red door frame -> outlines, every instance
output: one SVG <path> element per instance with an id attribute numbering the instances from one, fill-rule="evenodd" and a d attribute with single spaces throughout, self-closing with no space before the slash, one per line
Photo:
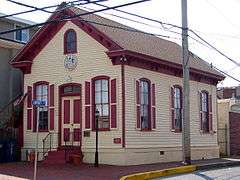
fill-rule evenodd
<path id="1" fill-rule="evenodd" d="M 59 106 L 58 110 L 59 114 L 59 124 L 58 122 L 59 134 L 58 145 L 60 148 L 61 144 L 62 128 L 62 98 L 64 97 L 71 96 L 69 97 L 74 96 L 79 96 L 81 108 L 82 108 L 82 101 L 81 94 L 82 90 L 81 88 L 81 84 L 77 83 L 67 83 L 63 84 L 58 87 L 59 99 Z M 79 87 L 80 89 L 80 93 L 72 93 L 64 94 L 63 89 L 68 86 L 72 86 Z M 80 147 L 82 144 L 82 136 L 80 136 Z M 81 131 L 81 135 L 82 133 L 82 121 L 80 121 Z"/>

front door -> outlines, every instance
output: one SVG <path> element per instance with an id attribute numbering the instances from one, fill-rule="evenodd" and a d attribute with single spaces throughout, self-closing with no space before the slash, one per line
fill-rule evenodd
<path id="1" fill-rule="evenodd" d="M 62 100 L 62 122 L 61 141 L 62 145 L 71 146 L 80 146 L 81 144 L 81 102 L 79 96 L 71 96 L 69 97 L 63 97 Z"/>

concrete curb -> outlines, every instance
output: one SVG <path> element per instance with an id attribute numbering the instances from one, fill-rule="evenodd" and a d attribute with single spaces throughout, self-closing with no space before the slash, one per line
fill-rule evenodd
<path id="1" fill-rule="evenodd" d="M 240 166 L 240 161 L 230 161 L 232 162 L 228 162 L 216 163 L 208 164 L 198 165 L 196 168 L 196 170 L 207 170 L 211 169 L 224 168 L 229 167 Z"/>
<path id="2" fill-rule="evenodd" d="M 197 166 L 193 165 L 189 165 L 191 166 L 181 166 L 179 167 L 166 169 L 153 171 L 146 172 L 133 174 L 125 176 L 119 179 L 121 180 L 144 180 L 156 178 L 164 176 L 166 176 L 178 174 L 187 173 L 195 171 L 197 168 Z"/>

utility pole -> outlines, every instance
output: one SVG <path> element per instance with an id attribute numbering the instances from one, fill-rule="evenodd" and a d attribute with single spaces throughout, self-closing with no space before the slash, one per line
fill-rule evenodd
<path id="1" fill-rule="evenodd" d="M 183 162 L 185 165 L 191 164 L 191 154 L 190 135 L 190 115 L 189 96 L 189 90 L 190 92 L 189 83 L 189 61 L 188 42 L 188 32 L 187 13 L 187 0 L 183 0 L 181 1 L 182 11 L 182 56 L 183 76 L 183 96 L 184 94 L 183 103 L 183 121 L 182 142 Z"/>

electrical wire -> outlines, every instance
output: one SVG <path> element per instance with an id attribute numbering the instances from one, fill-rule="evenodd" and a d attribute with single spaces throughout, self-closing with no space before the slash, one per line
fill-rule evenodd
<path id="1" fill-rule="evenodd" d="M 169 26 L 181 29 L 183 28 L 180 26 L 175 25 L 170 23 L 166 23 L 152 18 L 150 18 L 143 16 L 133 13 L 118 9 L 113 9 L 116 11 L 120 12 L 133 16 L 143 19 L 147 20 L 161 24 L 163 28 L 167 28 L 163 26 L 165 25 L 169 25 Z M 105 7 L 105 8 L 109 6 L 107 6 L 102 4 L 96 3 L 92 3 L 97 5 L 103 7 Z"/>
<path id="2" fill-rule="evenodd" d="M 139 1 L 131 3 L 121 5 L 112 7 L 110 7 L 94 2 L 93 3 L 106 8 L 99 10 L 98 10 L 91 12 L 80 14 L 73 16 L 72 16 L 61 18 L 57 20 L 48 21 L 43 23 L 41 23 L 34 25 L 31 26 L 30 27 L 39 26 L 46 24 L 53 23 L 51 22 L 56 22 L 82 16 L 84 15 L 96 13 L 101 12 L 112 9 L 117 11 L 141 18 L 151 21 L 159 23 L 162 25 L 169 25 L 169 26 L 182 29 L 182 27 L 169 23 L 164 23 L 164 22 L 149 18 L 132 13 L 127 12 L 122 10 L 116 9 L 117 8 L 125 6 L 142 2 L 149 1 L 147 0 L 141 0 L 143 1 Z M 196 37 L 200 39 L 202 41 L 197 40 L 197 39 L 190 36 L 189 37 L 201 44 L 203 45 L 207 45 L 208 48 L 212 48 L 213 49 L 232 62 L 238 66 L 240 65 L 239 63 L 226 55 L 219 50 L 204 39 L 193 30 L 191 29 L 188 30 L 193 33 Z M 108 26 L 114 28 L 118 28 L 126 30 L 131 31 L 142 33 L 150 35 L 163 37 L 168 38 L 173 38 L 173 37 L 157 34 L 149 33 L 141 31 L 134 29 L 129 29 L 116 26 L 111 26 L 104 24 L 91 21 L 87 21 L 90 23 L 93 23 L 101 25 Z M 0 32 L 0 35 L 19 30 L 24 29 L 28 29 L 29 27 L 29 26 L 28 27 L 25 27 L 11 30 L 2 32 Z M 165 28 L 165 30 L 166 30 L 173 33 L 181 35 L 182 34 Z M 200 42 L 203 41 L 204 43 Z"/>
<path id="3" fill-rule="evenodd" d="M 240 66 L 240 63 L 239 63 L 223 53 L 204 39 L 193 30 L 191 29 L 187 29 L 191 32 L 201 40 L 205 43 L 211 48 L 213 49 L 226 58 L 235 64 L 239 66 Z M 165 25 L 169 25 L 169 26 L 182 29 L 182 27 L 169 23 L 164 23 L 166 22 L 159 21 L 155 19 L 149 18 L 142 16 L 136 14 L 121 10 L 115 9 L 115 11 L 117 11 L 130 15 L 141 18 L 147 20 L 154 22 L 161 23 L 159 24 Z M 175 31 L 173 31 L 169 29 L 164 29 L 166 30 L 173 33 L 177 34 L 182 35 L 182 34 Z M 95 4 L 103 7 L 107 7 L 108 6 L 97 3 L 93 3 Z M 188 36 L 194 40 L 197 40 L 191 36 Z M 201 41 L 196 41 L 199 42 Z"/>
<path id="4" fill-rule="evenodd" d="M 91 14 L 100 12 L 113 9 L 123 7 L 132 5 L 145 2 L 151 0 L 138 0 L 140 1 L 136 1 L 128 3 L 122 4 L 115 6 L 110 7 L 101 9 L 99 10 L 97 10 L 93 12 L 88 12 L 80 14 L 76 14 L 72 16 L 66 16 L 58 19 L 50 20 L 47 21 L 42 23 L 38 23 L 36 24 L 23 27 L 19 28 L 12 29 L 5 31 L 1 31 L 0 34 L 1 35 L 13 32 L 20 30 L 28 29 L 33 27 L 40 26 L 47 24 L 54 23 L 62 22 L 63 21 L 72 19 L 82 16 Z"/>
<path id="5" fill-rule="evenodd" d="M 0 16 L 0 19 L 7 18 L 13 16 L 24 14 L 37 11 L 39 10 L 53 8 L 57 7 L 61 4 L 57 4 L 57 5 L 46 6 L 41 8 L 28 10 L 27 11 L 23 11 L 7 15 Z M 80 1 L 83 1 L 81 0 L 77 0 L 73 1 L 70 1 L 66 3 L 68 6 L 64 8 L 60 8 L 60 9 L 53 11 L 56 12 L 57 12 L 75 5 L 74 3 L 76 3 Z M 93 3 L 92 1 L 88 3 L 78 4 L 79 5 L 83 5 Z M 107 0 L 99 0 L 97 1 L 93 1 L 96 2 L 102 2 Z"/>
<path id="6" fill-rule="evenodd" d="M 236 81 L 240 83 L 240 80 L 236 78 L 221 70 L 215 66 L 212 65 L 213 68 L 225 75 Z"/>
<path id="7" fill-rule="evenodd" d="M 191 32 L 202 41 L 206 44 L 213 49 L 226 58 L 238 66 L 240 66 L 240 63 L 239 63 L 226 55 L 222 52 L 212 45 L 207 41 L 204 39 L 194 31 L 190 29 L 188 30 Z"/>
<path id="8" fill-rule="evenodd" d="M 12 0 L 6 0 L 9 2 L 22 6 L 30 8 L 37 10 L 39 10 L 47 13 L 51 13 L 53 12 L 44 9 L 29 5 L 22 3 Z"/>

